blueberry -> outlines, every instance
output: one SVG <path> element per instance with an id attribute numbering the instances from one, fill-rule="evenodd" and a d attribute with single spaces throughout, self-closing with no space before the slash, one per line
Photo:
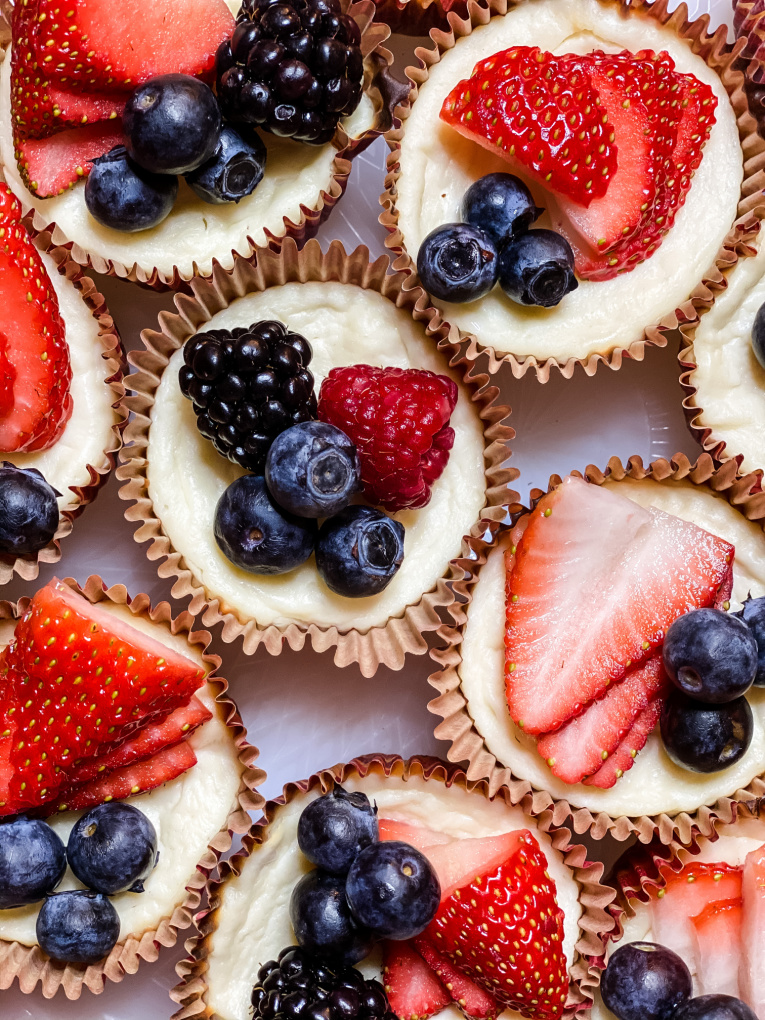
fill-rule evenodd
<path id="1" fill-rule="evenodd" d="M 371 844 L 357 856 L 348 873 L 346 891 L 349 905 L 356 920 L 379 935 L 396 940 L 405 940 L 420 934 L 433 919 L 438 909 L 441 892 L 439 880 L 430 862 L 420 851 L 404 842 L 385 841 Z"/>
<path id="2" fill-rule="evenodd" d="M 347 597 L 364 597 L 378 594 L 389 584 L 401 565 L 404 554 L 404 526 L 380 511 L 366 506 L 352 505 L 325 521 L 318 533 L 316 548 L 316 566 L 326 585 L 335 593 Z"/>
<path id="3" fill-rule="evenodd" d="M 187 174 L 210 159 L 217 148 L 222 126 L 221 114 L 215 95 L 209 87 L 197 78 L 178 73 L 171 73 L 152 78 L 134 90 L 126 103 L 122 120 L 126 148 L 131 159 L 150 172 L 157 174 Z"/>
<path id="4" fill-rule="evenodd" d="M 417 270 L 424 288 L 436 299 L 458 303 L 477 300 L 487 294 L 497 282 L 498 266 L 498 251 L 492 239 L 483 231 L 469 224 L 452 223 L 436 228 L 426 237 L 420 246 L 417 258 Z"/>
<path id="5" fill-rule="evenodd" d="M 710 703 L 725 703 L 745 694 L 752 684 L 757 667 L 757 644 L 754 636 L 746 624 L 735 616 L 712 608 L 705 608 L 686 613 L 675 620 L 666 633 L 663 648 L 663 661 L 669 677 L 677 687 L 691 697 Z"/>
<path id="6" fill-rule="evenodd" d="M 765 304 L 763 304 L 756 314 L 752 330 L 751 341 L 752 349 L 755 356 L 761 367 L 765 369 Z"/>
<path id="7" fill-rule="evenodd" d="M 760 687 L 765 686 L 765 597 L 755 598 L 750 597 L 744 603 L 741 611 L 737 614 L 746 624 L 754 637 L 758 648 L 757 670 L 755 675 L 754 684 Z"/>
<path id="8" fill-rule="evenodd" d="M 752 711 L 744 696 L 724 704 L 707 704 L 690 698 L 679 690 L 673 690 L 663 709 L 660 722 L 661 734 L 667 754 L 675 764 L 694 772 L 709 773 L 721 771 L 736 763 L 746 752 L 751 742 L 753 731 Z"/>
<path id="9" fill-rule="evenodd" d="M 574 272 L 574 256 L 570 244 L 560 235 L 550 230 L 538 229 L 518 236 L 503 248 L 500 254 L 498 276 L 500 285 L 508 297 L 519 304 L 546 307 L 557 306 L 564 296 L 579 287 Z"/>
<path id="10" fill-rule="evenodd" d="M 15 556 L 36 552 L 48 544 L 54 536 L 59 524 L 58 492 L 48 483 L 37 469 L 32 468 L 22 469 L 9 462 L 3 462 L 0 466 L 0 554 Z"/>
<path id="11" fill-rule="evenodd" d="M 528 230 L 543 211 L 536 206 L 530 191 L 522 180 L 508 173 L 499 172 L 486 175 L 475 182 L 464 195 L 461 210 L 462 219 L 480 229 L 492 239 L 499 249 L 515 236 Z"/>
<path id="12" fill-rule="evenodd" d="M 143 812 L 131 805 L 119 802 L 109 802 L 99 805 L 80 817 L 71 831 L 67 847 L 67 856 L 70 868 L 78 879 L 92 890 L 109 895 L 127 891 L 143 892 L 144 882 L 152 872 L 158 860 L 157 835 L 153 825 Z"/>
<path id="13" fill-rule="evenodd" d="M 602 977 L 600 990 L 604 1004 L 620 1020 L 670 1020 L 674 1012 L 692 993 L 692 980 L 687 966 L 677 954 L 662 946 L 646 942 L 633 942 L 617 949 L 611 956 Z"/>
<path id="14" fill-rule="evenodd" d="M 222 129 L 217 147 L 210 159 L 186 176 L 186 181 L 197 196 L 209 204 L 221 204 L 239 201 L 252 193 L 263 178 L 267 157 L 266 147 L 256 132 L 242 125 L 237 130 L 226 124 Z"/>
<path id="15" fill-rule="evenodd" d="M 52 894 L 46 899 L 39 912 L 36 924 L 37 940 L 42 950 L 56 961 L 89 964 L 102 959 L 109 954 L 119 938 L 120 924 L 119 915 L 109 899 L 102 894 L 83 890 L 75 890 Z"/>
<path id="16" fill-rule="evenodd" d="M 85 203 L 92 217 L 99 223 L 109 228 L 125 232 L 136 232 L 155 227 L 165 219 L 172 210 L 178 191 L 178 179 L 171 176 L 153 174 L 129 160 L 125 148 L 119 145 L 105 155 L 92 160 L 93 166 L 85 185 Z"/>
<path id="17" fill-rule="evenodd" d="M 19 817 L 0 825 L 0 910 L 23 906 L 37 902 L 53 891 L 60 884 L 66 869 L 66 852 L 61 839 L 47 823 L 41 820 Z"/>
<path id="18" fill-rule="evenodd" d="M 304 876 L 293 889 L 290 904 L 290 917 L 298 945 L 312 953 L 346 964 L 355 964 L 370 954 L 374 940 L 372 934 L 353 919 L 346 897 L 345 878 L 328 874 L 320 870 L 313 870 Z"/>
<path id="19" fill-rule="evenodd" d="M 215 511 L 214 532 L 218 546 L 230 561 L 242 569 L 256 574 L 280 574 L 294 569 L 307 560 L 313 551 L 316 540 L 317 524 L 313 519 L 295 517 L 282 511 L 271 498 L 263 476 L 244 475 L 232 483 L 220 497 Z"/>
<path id="20" fill-rule="evenodd" d="M 749 1006 L 740 999 L 726 994 L 708 994 L 689 999 L 682 1003 L 673 1015 L 673 1020 L 757 1020 L 756 1015 Z"/>
<path id="21" fill-rule="evenodd" d="M 358 792 L 348 793 L 341 785 L 336 785 L 331 792 L 312 801 L 303 811 L 299 819 L 297 836 L 300 849 L 311 863 L 333 874 L 345 875 L 360 851 L 378 840 L 377 812 L 365 794 Z"/>
<path id="22" fill-rule="evenodd" d="M 266 462 L 265 477 L 272 497 L 284 510 L 302 517 L 316 518 L 332 516 L 347 506 L 353 496 L 360 488 L 360 464 L 356 448 L 346 434 L 334 426 L 316 420 L 297 424 L 281 433 L 271 445 Z"/>

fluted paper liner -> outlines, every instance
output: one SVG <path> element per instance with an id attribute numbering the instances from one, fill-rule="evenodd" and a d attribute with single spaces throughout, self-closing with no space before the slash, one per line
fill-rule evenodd
<path id="1" fill-rule="evenodd" d="M 53 244 L 49 233 L 43 232 L 34 240 L 37 247 L 53 259 L 60 274 L 76 288 L 99 326 L 98 341 L 103 349 L 105 384 L 112 390 L 113 406 L 117 412 L 117 420 L 111 429 L 110 440 L 98 464 L 88 466 L 90 479 L 87 485 L 70 487 L 69 493 L 63 493 L 70 502 L 60 514 L 58 528 L 52 540 L 36 553 L 16 557 L 0 554 L 0 586 L 9 582 L 15 573 L 27 582 L 38 577 L 40 563 L 51 564 L 61 559 L 60 543 L 72 530 L 74 520 L 81 514 L 87 504 L 93 501 L 115 465 L 117 454 L 122 444 L 122 433 L 127 421 L 127 413 L 122 404 L 125 393 L 123 382 L 123 370 L 126 366 L 119 336 L 103 297 L 92 280 L 85 276 L 80 266 L 71 259 L 67 250 Z M 0 462 L 5 457 L 0 452 Z"/>
<path id="2" fill-rule="evenodd" d="M 565 378 L 571 378 L 578 364 L 591 377 L 601 363 L 617 371 L 625 358 L 642 360 L 647 346 L 665 347 L 668 341 L 667 334 L 678 328 L 685 337 L 701 315 L 714 303 L 715 293 L 724 285 L 723 272 L 734 267 L 738 259 L 752 253 L 745 241 L 755 235 L 765 212 L 765 141 L 757 133 L 755 120 L 749 112 L 744 87 L 744 75 L 736 63 L 745 41 L 740 40 L 732 46 L 727 43 L 725 25 L 710 35 L 708 14 L 689 23 L 687 6 L 683 2 L 670 14 L 668 0 L 600 0 L 602 4 L 623 6 L 630 16 L 646 16 L 675 31 L 720 77 L 737 118 L 744 161 L 744 177 L 736 222 L 732 225 L 711 266 L 685 302 L 658 322 L 647 324 L 641 337 L 628 346 L 590 355 L 582 359 L 563 356 L 539 361 L 533 355 L 521 356 L 497 351 L 490 345 L 480 343 L 476 337 L 443 320 L 440 313 L 432 325 L 446 325 L 450 342 L 468 341 L 467 358 L 473 358 L 485 350 L 490 358 L 490 372 L 496 372 L 501 364 L 507 363 L 517 379 L 533 368 L 540 382 L 546 382 L 554 365 Z M 405 71 L 412 84 L 408 105 L 402 105 L 396 112 L 402 123 L 385 134 L 389 149 L 385 189 L 380 201 L 384 208 L 379 220 L 390 233 L 385 245 L 395 253 L 394 269 L 416 274 L 415 258 L 406 251 L 404 238 L 398 227 L 397 184 L 400 175 L 399 154 L 408 116 L 419 89 L 429 77 L 429 69 L 440 60 L 442 54 L 481 25 L 528 0 L 487 0 L 486 4 L 468 0 L 468 17 L 460 18 L 454 12 L 448 15 L 449 31 L 432 30 L 432 48 L 417 47 L 418 66 L 409 66 Z"/>
<path id="3" fill-rule="evenodd" d="M 428 679 L 439 695 L 429 703 L 429 710 L 442 720 L 435 728 L 436 737 L 451 743 L 447 756 L 451 761 L 468 762 L 467 773 L 470 779 L 487 781 L 491 793 L 507 786 L 514 801 L 529 796 L 536 812 L 550 812 L 554 824 L 571 824 L 576 834 L 588 833 L 595 840 L 607 834 L 622 842 L 635 834 L 642 843 L 648 843 L 656 836 L 662 844 L 690 843 L 696 834 L 709 835 L 717 819 L 724 823 L 732 820 L 735 800 L 765 795 L 765 782 L 758 777 L 744 789 L 734 792 L 711 805 L 701 805 L 695 812 L 633 817 L 623 815 L 614 817 L 605 812 L 592 813 L 587 807 L 576 807 L 515 775 L 497 759 L 474 724 L 460 682 L 461 647 L 469 604 L 483 564 L 507 527 L 491 521 L 485 535 L 472 540 L 470 557 L 462 561 L 465 576 L 454 585 L 456 599 L 447 610 L 449 621 L 439 631 L 440 645 L 431 651 L 431 657 L 442 667 Z M 725 497 L 746 519 L 760 523 L 765 531 L 765 493 L 761 492 L 758 474 L 739 476 L 734 460 L 716 468 L 711 456 L 704 454 L 693 464 L 681 453 L 670 461 L 660 459 L 645 467 L 640 457 L 631 457 L 625 467 L 617 457 L 611 458 L 604 472 L 590 464 L 583 473 L 576 471 L 570 473 L 600 486 L 605 480 L 640 479 L 649 478 L 657 482 L 683 480 Z M 508 507 L 508 518 L 514 523 L 526 510 Z M 549 485 L 550 490 L 561 482 L 560 476 L 552 475 Z M 539 490 L 531 490 L 532 505 L 542 494 Z"/>
<path id="4" fill-rule="evenodd" d="M 252 824 L 248 812 L 261 810 L 265 801 L 256 790 L 266 776 L 255 764 L 259 751 L 246 740 L 246 731 L 236 705 L 228 696 L 228 681 L 216 674 L 222 659 L 207 650 L 212 638 L 208 631 L 195 629 L 194 617 L 185 611 L 174 618 L 169 604 L 163 601 L 153 607 L 147 594 L 141 594 L 131 597 L 123 585 L 107 587 L 100 577 L 92 575 L 81 588 L 73 578 L 66 578 L 63 582 L 95 604 L 104 601 L 127 607 L 135 615 L 169 627 L 172 634 L 187 634 L 189 645 L 200 651 L 208 674 L 207 679 L 238 752 L 241 780 L 236 802 L 230 812 L 225 826 L 210 842 L 206 853 L 187 882 L 185 900 L 177 904 L 171 916 L 163 918 L 156 929 L 145 931 L 138 936 L 132 935 L 115 946 L 107 958 L 92 965 L 64 964 L 51 959 L 38 947 L 0 940 L 0 989 L 10 988 L 17 979 L 21 992 L 32 993 L 39 983 L 44 998 L 52 998 L 61 988 L 68 999 L 78 999 L 85 989 L 95 994 L 102 992 L 108 982 L 121 982 L 126 975 L 135 973 L 142 961 L 151 963 L 157 960 L 161 948 L 176 945 L 179 931 L 190 927 L 194 915 L 207 891 L 211 874 L 217 867 L 220 857 L 231 848 L 233 834 L 245 833 Z M 0 620 L 18 619 L 25 612 L 30 600 L 25 598 L 16 603 L 0 602 Z"/>
<path id="5" fill-rule="evenodd" d="M 356 662 L 365 676 L 372 676 L 381 664 L 393 669 L 402 668 L 406 654 L 424 654 L 428 646 L 423 634 L 437 630 L 440 622 L 436 609 L 451 602 L 451 582 L 463 575 L 459 560 L 445 565 L 445 574 L 434 589 L 382 626 L 374 627 L 365 632 L 293 622 L 286 625 L 261 627 L 256 621 L 223 610 L 215 593 L 207 591 L 164 532 L 149 495 L 146 468 L 151 412 L 160 378 L 173 353 L 215 314 L 239 297 L 294 281 L 335 281 L 376 291 L 412 315 L 414 320 L 427 325 L 435 314 L 421 288 L 409 286 L 405 274 L 390 274 L 387 256 L 370 263 L 368 249 L 361 246 L 348 255 L 340 242 L 334 241 L 324 255 L 315 239 L 299 251 L 294 240 L 288 239 L 279 253 L 261 248 L 252 261 L 238 260 L 230 273 L 217 267 L 211 279 L 192 281 L 193 298 L 181 294 L 175 298 L 179 314 L 159 316 L 162 332 L 148 329 L 141 333 L 146 349 L 129 356 L 137 371 L 129 377 L 133 392 L 124 403 L 135 414 L 126 432 L 126 444 L 116 476 L 125 483 L 119 495 L 134 504 L 125 513 L 127 520 L 141 524 L 133 536 L 137 542 L 150 542 L 146 555 L 158 564 L 159 576 L 176 578 L 171 592 L 176 599 L 187 600 L 190 613 L 202 614 L 206 626 L 221 624 L 223 641 L 230 642 L 241 636 L 245 653 L 252 655 L 261 644 L 274 656 L 287 644 L 294 650 L 302 649 L 308 636 L 317 652 L 335 647 L 335 663 L 341 666 Z M 474 360 L 468 362 L 457 348 L 444 341 L 439 345 L 465 383 L 485 430 L 485 505 L 481 519 L 473 528 L 474 535 L 481 535 L 489 522 L 504 517 L 503 504 L 516 502 L 518 496 L 509 486 L 519 472 L 504 465 L 514 433 L 505 422 L 510 408 L 497 404 L 498 390 Z"/>
<path id="6" fill-rule="evenodd" d="M 393 110 L 402 102 L 406 89 L 389 73 L 394 56 L 384 45 L 391 33 L 388 26 L 375 20 L 375 4 L 370 0 L 340 0 L 342 9 L 356 20 L 362 32 L 361 47 L 365 62 L 364 90 L 374 103 L 375 115 L 372 127 L 356 137 L 349 137 L 341 123 L 330 143 L 336 150 L 327 187 L 322 189 L 317 200 L 312 194 L 310 206 L 301 204 L 299 218 L 295 221 L 285 217 L 282 231 L 279 235 L 266 230 L 269 246 L 277 249 L 286 237 L 292 237 L 301 243 L 314 235 L 344 193 L 350 176 L 353 158 L 362 151 L 377 137 L 395 125 Z M 24 192 L 18 196 L 24 210 L 28 228 L 34 232 L 47 231 L 55 244 L 66 248 L 75 262 L 102 274 L 136 282 L 157 290 L 186 289 L 189 280 L 200 273 L 195 263 L 191 274 L 175 266 L 171 272 L 164 272 L 151 265 L 144 265 L 138 260 L 131 265 L 90 252 L 68 237 L 62 228 L 32 206 Z M 256 250 L 256 243 L 249 236 L 243 251 L 220 251 L 215 261 L 230 269 L 236 257 L 250 257 Z M 205 205 L 199 214 L 215 217 L 215 207 Z M 0 0 L 7 13 L 10 0 Z M 0 24 L 0 42 L 3 38 L 2 24 Z"/>
<path id="7" fill-rule="evenodd" d="M 377 11 L 376 17 L 390 27 L 393 32 L 411 36 L 423 36 L 428 34 L 432 28 L 449 29 L 448 13 L 453 12 L 462 18 L 466 17 L 468 8 L 467 0 L 375 0 Z"/>
<path id="8" fill-rule="evenodd" d="M 404 779 L 415 777 L 468 790 L 491 799 L 498 797 L 510 805 L 517 805 L 534 821 L 534 826 L 549 835 L 553 846 L 563 857 L 580 888 L 579 900 L 582 910 L 575 958 L 569 969 L 569 993 L 563 1018 L 568 1020 L 591 1004 L 593 991 L 598 986 L 607 933 L 614 927 L 609 908 L 616 891 L 600 882 L 604 865 L 587 861 L 585 846 L 571 842 L 571 831 L 553 824 L 549 812 L 540 815 L 529 796 L 516 799 L 508 788 L 491 791 L 487 782 L 471 780 L 462 769 L 433 757 L 418 756 L 405 760 L 396 755 L 373 754 L 354 758 L 351 762 L 323 770 L 302 781 L 285 785 L 282 795 L 265 806 L 263 819 L 253 826 L 242 840 L 242 851 L 221 865 L 219 878 L 209 885 L 209 906 L 195 917 L 198 934 L 185 942 L 189 957 L 178 964 L 176 969 L 181 981 L 171 992 L 171 997 L 180 1007 L 172 1020 L 220 1020 L 207 1003 L 207 959 L 214 950 L 214 938 L 221 906 L 221 889 L 227 880 L 240 874 L 247 860 L 268 839 L 268 827 L 281 806 L 288 804 L 298 795 L 311 791 L 327 792 L 350 777 L 374 775 Z"/>

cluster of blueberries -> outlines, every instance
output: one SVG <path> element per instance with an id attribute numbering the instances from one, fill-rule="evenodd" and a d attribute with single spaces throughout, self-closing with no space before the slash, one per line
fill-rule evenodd
<path id="1" fill-rule="evenodd" d="M 423 286 L 435 299 L 457 303 L 471 302 L 484 297 L 498 283 L 507 296 L 517 303 L 552 308 L 578 286 L 574 271 L 574 254 L 567 240 L 556 232 L 545 229 L 529 229 L 544 211 L 537 207 L 527 186 L 516 176 L 500 172 L 487 175 L 476 181 L 464 195 L 461 210 L 462 222 L 445 224 L 433 230 L 422 242 L 417 255 L 417 270 Z"/>
<path id="2" fill-rule="evenodd" d="M 60 962 L 91 964 L 108 955 L 119 939 L 120 916 L 108 897 L 125 892 L 140 893 L 158 861 L 157 834 L 150 820 L 138 809 L 123 802 L 106 802 L 82 815 L 71 830 L 66 847 L 54 829 L 43 820 L 18 816 L 0 824 L 0 910 L 20 908 L 42 901 L 36 924 L 37 941 L 44 952 Z M 87 888 L 55 892 L 65 875 L 67 864 L 76 878 Z"/>
<path id="3" fill-rule="evenodd" d="M 753 720 L 751 708 L 745 696 L 751 686 L 765 687 L 765 597 L 753 599 L 749 597 L 737 615 L 710 608 L 692 611 L 678 618 L 668 630 L 663 647 L 664 666 L 675 687 L 663 708 L 660 729 L 665 749 L 672 760 L 682 767 L 700 773 L 713 773 L 730 767 L 746 753 L 753 736 Z"/>
<path id="4" fill-rule="evenodd" d="M 51 486 L 37 469 L 31 468 L 22 469 L 9 462 L 1 462 L 0 467 L 0 554 L 14 557 L 34 553 L 45 547 L 53 538 L 58 528 L 59 514 L 57 499 L 60 494 Z"/>

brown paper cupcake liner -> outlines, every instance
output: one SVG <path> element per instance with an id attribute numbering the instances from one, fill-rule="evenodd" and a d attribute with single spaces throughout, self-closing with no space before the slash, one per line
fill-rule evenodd
<path id="1" fill-rule="evenodd" d="M 537 827 L 550 836 L 553 846 L 562 856 L 580 887 L 581 916 L 579 920 L 579 940 L 576 945 L 576 956 L 569 970 L 569 993 L 563 1018 L 568 1020 L 591 1005 L 594 989 L 598 986 L 607 937 L 613 926 L 609 908 L 616 893 L 611 887 L 601 884 L 603 864 L 586 861 L 586 847 L 573 842 L 570 830 L 555 825 L 549 812 L 540 813 L 529 795 L 516 799 L 508 788 L 491 790 L 488 783 L 472 779 L 460 768 L 433 757 L 418 756 L 405 760 L 396 755 L 378 753 L 362 756 L 317 773 L 305 780 L 285 785 L 282 795 L 265 806 L 263 819 L 252 827 L 242 842 L 242 850 L 221 865 L 219 877 L 210 884 L 208 907 L 196 915 L 195 922 L 199 933 L 185 942 L 189 957 L 178 964 L 176 969 L 181 981 L 170 994 L 179 1007 L 172 1020 L 221 1020 L 207 1004 L 207 960 L 211 953 L 222 900 L 222 887 L 230 878 L 239 876 L 246 861 L 268 838 L 268 828 L 279 808 L 303 793 L 315 791 L 327 792 L 350 777 L 380 776 L 402 778 L 416 777 L 479 793 L 491 799 L 499 797 L 511 805 L 517 805 L 535 820 Z"/>
<path id="2" fill-rule="evenodd" d="M 428 679 L 439 695 L 429 703 L 429 710 L 441 719 L 435 729 L 435 737 L 449 742 L 448 760 L 467 763 L 467 776 L 472 780 L 486 780 L 491 792 L 507 787 L 514 802 L 530 796 L 535 813 L 550 812 L 554 825 L 571 824 L 577 834 L 587 833 L 595 840 L 608 834 L 621 842 L 635 835 L 644 844 L 656 837 L 662 844 L 691 843 L 697 834 L 710 836 L 716 821 L 727 823 L 734 817 L 734 801 L 765 795 L 765 781 L 757 777 L 745 788 L 689 813 L 613 817 L 605 812 L 594 813 L 585 807 L 577 807 L 533 786 L 499 762 L 476 727 L 461 688 L 459 670 L 467 611 L 482 567 L 507 525 L 493 521 L 487 526 L 485 534 L 471 540 L 471 557 L 463 561 L 464 577 L 454 584 L 455 600 L 447 609 L 449 621 L 438 631 L 442 644 L 430 653 L 441 668 Z M 711 456 L 704 454 L 693 464 L 681 453 L 670 461 L 659 459 L 646 468 L 640 456 L 631 457 L 625 467 L 617 457 L 611 458 L 604 472 L 592 465 L 570 473 L 600 486 L 605 480 L 652 479 L 659 482 L 683 480 L 721 495 L 748 520 L 760 523 L 765 531 L 765 497 L 757 474 L 739 476 L 734 460 L 716 468 Z M 508 517 L 513 524 L 525 510 L 517 506 L 508 508 Z M 531 506 L 544 494 L 539 489 L 531 491 Z M 548 491 L 562 482 L 559 475 L 551 476 Z"/>
<path id="3" fill-rule="evenodd" d="M 111 389 L 113 396 L 112 405 L 117 414 L 117 420 L 111 430 L 110 441 L 98 464 L 88 465 L 89 481 L 86 486 L 72 486 L 66 495 L 71 502 L 60 514 L 58 528 L 52 540 L 35 554 L 14 557 L 0 554 L 0 586 L 9 582 L 15 573 L 28 582 L 38 577 L 40 564 L 51 564 L 59 561 L 61 557 L 60 542 L 72 531 L 73 523 L 89 503 L 93 501 L 115 465 L 128 415 L 122 403 L 125 393 L 123 374 L 127 367 L 119 336 L 103 297 L 92 280 L 85 276 L 80 266 L 71 259 L 66 249 L 54 245 L 48 232 L 43 232 L 36 237 L 35 245 L 53 259 L 61 276 L 66 278 L 78 291 L 99 326 L 98 341 L 103 349 L 105 384 Z"/>
<path id="4" fill-rule="evenodd" d="M 362 32 L 361 47 L 365 62 L 365 91 L 375 105 L 375 117 L 372 127 L 357 137 L 350 137 L 340 124 L 331 143 L 337 151 L 331 166 L 329 185 L 322 189 L 314 205 L 300 205 L 300 217 L 295 220 L 284 217 L 282 233 L 277 235 L 267 229 L 268 246 L 277 250 L 285 238 L 292 237 L 301 244 L 314 235 L 345 192 L 352 168 L 352 159 L 378 137 L 396 124 L 393 111 L 402 103 L 408 90 L 392 76 L 390 70 L 394 55 L 383 45 L 391 34 L 388 26 L 375 20 L 375 6 L 372 0 L 341 0 L 342 9 L 356 20 Z M 188 290 L 189 280 L 201 274 L 195 263 L 191 274 L 174 266 L 172 272 L 164 272 L 154 267 L 143 266 L 137 261 L 130 265 L 92 253 L 67 237 L 65 231 L 33 206 L 23 192 L 19 197 L 25 213 L 25 224 L 34 233 L 44 231 L 50 234 L 55 245 L 66 248 L 74 262 L 99 273 L 142 284 L 155 290 L 180 289 Z M 230 269 L 237 257 L 250 258 L 258 247 L 249 236 L 242 251 L 221 251 L 214 263 Z M 0 24 L 0 41 L 4 35 Z"/>
<path id="5" fill-rule="evenodd" d="M 138 371 L 130 376 L 132 394 L 124 402 L 135 415 L 126 433 L 127 444 L 116 476 L 125 483 L 119 496 L 134 504 L 124 514 L 129 521 L 141 523 L 133 538 L 138 542 L 150 542 L 146 556 L 159 563 L 159 576 L 176 578 L 171 592 L 176 599 L 188 600 L 190 613 L 202 613 L 205 626 L 222 625 L 221 637 L 228 643 L 241 636 L 245 653 L 252 654 L 262 645 L 275 656 L 288 644 L 294 651 L 302 648 L 308 636 L 316 652 L 334 647 L 336 665 L 358 664 L 363 675 L 372 676 L 380 665 L 400 670 L 407 654 L 424 654 L 428 646 L 423 634 L 437 630 L 440 621 L 436 610 L 452 601 L 451 583 L 462 575 L 461 560 L 452 561 L 435 588 L 384 625 L 364 632 L 296 623 L 260 627 L 255 620 L 242 618 L 222 608 L 219 600 L 205 589 L 167 538 L 150 500 L 146 470 L 151 412 L 160 378 L 173 353 L 212 316 L 240 296 L 292 281 L 336 281 L 379 292 L 433 331 L 429 324 L 435 313 L 421 288 L 411 286 L 404 274 L 389 274 L 389 260 L 384 256 L 370 264 L 368 248 L 360 247 L 348 255 L 340 242 L 333 242 L 325 254 L 314 239 L 300 251 L 293 239 L 288 239 L 279 253 L 260 248 L 252 261 L 238 260 L 230 273 L 217 267 L 212 279 L 192 282 L 193 299 L 179 294 L 175 301 L 180 315 L 161 315 L 162 332 L 146 329 L 142 335 L 146 350 L 132 354 L 130 360 Z M 497 403 L 499 390 L 489 383 L 489 376 L 444 339 L 438 346 L 450 357 L 450 366 L 461 373 L 485 430 L 485 508 L 473 534 L 482 535 L 488 520 L 500 520 L 504 515 L 503 505 L 519 499 L 509 487 L 519 472 L 505 465 L 514 431 L 505 423 L 510 408 Z"/>
<path id="6" fill-rule="evenodd" d="M 127 607 L 131 613 L 170 628 L 171 633 L 188 635 L 188 643 L 199 650 L 209 672 L 208 679 L 238 752 L 241 780 L 236 803 L 231 810 L 225 826 L 210 842 L 207 851 L 187 880 L 185 899 L 176 906 L 171 916 L 163 918 L 155 929 L 145 931 L 138 937 L 132 935 L 114 947 L 108 957 L 92 965 L 62 964 L 51 959 L 38 947 L 0 940 L 0 989 L 10 988 L 16 979 L 22 993 L 32 993 L 39 984 L 44 998 L 52 998 L 61 988 L 68 999 L 78 999 L 85 989 L 95 994 L 102 992 L 109 981 L 118 983 L 128 974 L 134 974 L 143 960 L 149 964 L 157 960 L 161 948 L 175 945 L 180 931 L 190 926 L 220 859 L 231 847 L 233 834 L 243 834 L 252 824 L 248 812 L 262 810 L 264 800 L 257 790 L 266 774 L 255 765 L 259 751 L 247 741 L 245 728 L 235 703 L 228 696 L 228 681 L 216 674 L 222 659 L 208 651 L 212 638 L 208 631 L 194 629 L 194 617 L 186 611 L 173 618 L 170 604 L 162 602 L 153 607 L 147 594 L 131 597 L 123 585 L 108 586 L 94 574 L 81 586 L 71 577 L 63 582 L 95 604 L 104 601 Z M 0 620 L 19 619 L 31 600 L 25 597 L 15 604 L 5 601 L 0 602 Z"/>
<path id="7" fill-rule="evenodd" d="M 643 336 L 626 347 L 618 347 L 606 353 L 593 353 L 584 358 L 550 358 L 540 362 L 534 355 L 522 356 L 501 352 L 445 320 L 439 311 L 433 325 L 446 327 L 450 342 L 467 341 L 467 358 L 472 359 L 485 351 L 490 356 L 490 373 L 496 372 L 502 364 L 508 364 L 517 379 L 533 368 L 540 382 L 547 382 L 553 365 L 566 378 L 571 378 L 578 364 L 589 377 L 594 374 L 601 363 L 617 371 L 625 358 L 641 361 L 648 346 L 665 347 L 668 341 L 668 333 L 678 329 L 685 337 L 703 312 L 713 305 L 716 293 L 724 284 L 723 271 L 731 269 L 740 258 L 752 253 L 745 242 L 757 233 L 761 219 L 765 216 L 765 140 L 758 135 L 754 118 L 750 114 L 744 89 L 744 76 L 736 60 L 744 44 L 741 40 L 732 46 L 727 43 L 725 25 L 709 35 L 707 14 L 691 22 L 686 20 L 687 6 L 681 3 L 674 12 L 669 12 L 669 0 L 600 0 L 601 3 L 629 8 L 632 16 L 644 15 L 675 31 L 720 77 L 736 115 L 744 160 L 744 177 L 736 221 L 722 243 L 713 263 L 685 302 L 658 322 L 645 327 Z M 448 16 L 449 30 L 432 32 L 433 47 L 417 47 L 418 66 L 409 66 L 405 71 L 412 84 L 408 105 L 399 108 L 395 113 L 402 123 L 385 134 L 390 149 L 384 192 L 380 200 L 384 210 L 379 220 L 390 233 L 385 245 L 395 253 L 394 269 L 416 275 L 415 258 L 406 250 L 404 237 L 398 226 L 397 185 L 400 175 L 399 156 L 407 119 L 420 87 L 428 80 L 430 68 L 439 62 L 443 53 L 495 16 L 502 16 L 523 0 L 489 0 L 485 3 L 468 0 L 468 17 Z"/>
<path id="8" fill-rule="evenodd" d="M 376 17 L 389 26 L 394 33 L 412 36 L 425 36 L 435 27 L 448 32 L 449 26 L 448 14 L 454 12 L 459 18 L 466 18 L 468 11 L 468 0 L 375 0 L 377 11 Z"/>

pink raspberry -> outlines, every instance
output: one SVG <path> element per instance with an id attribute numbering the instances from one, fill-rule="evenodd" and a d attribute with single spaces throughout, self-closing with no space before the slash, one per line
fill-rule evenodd
<path id="1" fill-rule="evenodd" d="M 382 368 L 361 364 L 333 369 L 321 385 L 318 404 L 318 418 L 341 429 L 356 445 L 360 458 L 363 488 L 366 500 L 391 512 L 425 506 L 431 498 L 431 487 L 445 469 L 454 440 L 454 430 L 447 425 L 457 401 L 458 391 L 456 384 L 446 376 L 414 369 Z"/>

